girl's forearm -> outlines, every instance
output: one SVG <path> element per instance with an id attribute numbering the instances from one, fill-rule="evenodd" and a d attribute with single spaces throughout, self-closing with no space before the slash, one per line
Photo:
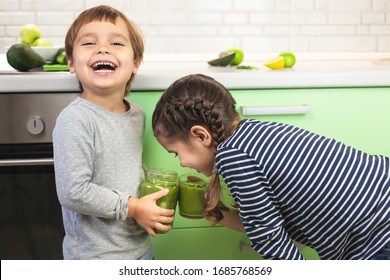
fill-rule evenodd
<path id="1" fill-rule="evenodd" d="M 222 210 L 222 211 L 224 218 L 218 223 L 220 224 L 231 229 L 244 233 L 246 233 L 241 220 L 238 214 L 238 211 L 236 210 L 230 209 L 230 211 L 226 211 Z M 212 222 L 216 222 L 215 221 L 212 217 L 209 217 L 208 220 Z"/>

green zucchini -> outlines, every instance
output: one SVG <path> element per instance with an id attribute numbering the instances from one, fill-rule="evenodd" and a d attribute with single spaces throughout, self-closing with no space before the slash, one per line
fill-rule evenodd
<path id="1" fill-rule="evenodd" d="M 45 60 L 28 45 L 19 43 L 13 45 L 8 49 L 6 54 L 9 65 L 15 69 L 19 71 L 25 72 L 37 67 L 43 66 L 45 64 Z"/>

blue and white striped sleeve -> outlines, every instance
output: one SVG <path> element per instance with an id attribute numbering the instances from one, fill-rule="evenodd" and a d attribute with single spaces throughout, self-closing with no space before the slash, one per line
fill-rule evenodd
<path id="1" fill-rule="evenodd" d="M 218 153 L 216 160 L 217 167 L 230 189 L 231 193 L 237 204 L 242 221 L 249 239 L 251 240 L 252 248 L 260 254 L 266 259 L 303 259 L 303 257 L 296 247 L 284 228 L 284 221 L 282 216 L 279 211 L 278 201 L 268 181 L 268 179 L 262 171 L 262 167 L 257 164 L 254 159 L 239 150 L 222 148 Z"/>

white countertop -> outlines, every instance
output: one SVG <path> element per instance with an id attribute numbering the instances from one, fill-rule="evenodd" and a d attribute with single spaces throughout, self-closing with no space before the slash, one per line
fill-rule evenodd
<path id="1" fill-rule="evenodd" d="M 263 53 L 259 54 L 247 54 L 242 65 L 256 66 L 260 70 L 239 70 L 234 67 L 215 67 L 207 65 L 207 61 L 213 59 L 217 55 L 203 54 L 146 54 L 143 62 L 132 86 L 132 90 L 165 90 L 172 82 L 181 77 L 189 74 L 200 73 L 211 76 L 223 84 L 229 89 L 290 88 L 337 87 L 367 87 L 390 86 L 390 53 L 314 53 L 296 54 L 297 60 L 296 65 L 290 69 L 271 70 L 262 65 L 266 59 L 271 58 L 276 54 Z M 78 91 L 78 83 L 75 76 L 67 72 L 18 72 L 8 65 L 4 54 L 0 54 L 0 92 L 71 92 Z"/>

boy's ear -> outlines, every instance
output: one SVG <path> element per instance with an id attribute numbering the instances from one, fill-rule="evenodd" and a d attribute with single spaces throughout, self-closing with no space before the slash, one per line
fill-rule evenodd
<path id="1" fill-rule="evenodd" d="M 135 75 L 136 75 L 140 66 L 142 61 L 137 61 L 139 62 L 134 62 L 134 67 L 132 72 L 134 76 Z"/>
<path id="2" fill-rule="evenodd" d="M 190 135 L 191 135 L 199 140 L 203 145 L 208 147 L 212 145 L 213 145 L 213 140 L 211 135 L 207 129 L 202 126 L 198 125 L 194 125 L 196 126 L 191 127 L 190 131 Z"/>
<path id="3" fill-rule="evenodd" d="M 68 58 L 67 61 L 68 66 L 70 74 L 71 73 L 75 73 L 73 65 L 73 61 L 72 60 Z"/>

